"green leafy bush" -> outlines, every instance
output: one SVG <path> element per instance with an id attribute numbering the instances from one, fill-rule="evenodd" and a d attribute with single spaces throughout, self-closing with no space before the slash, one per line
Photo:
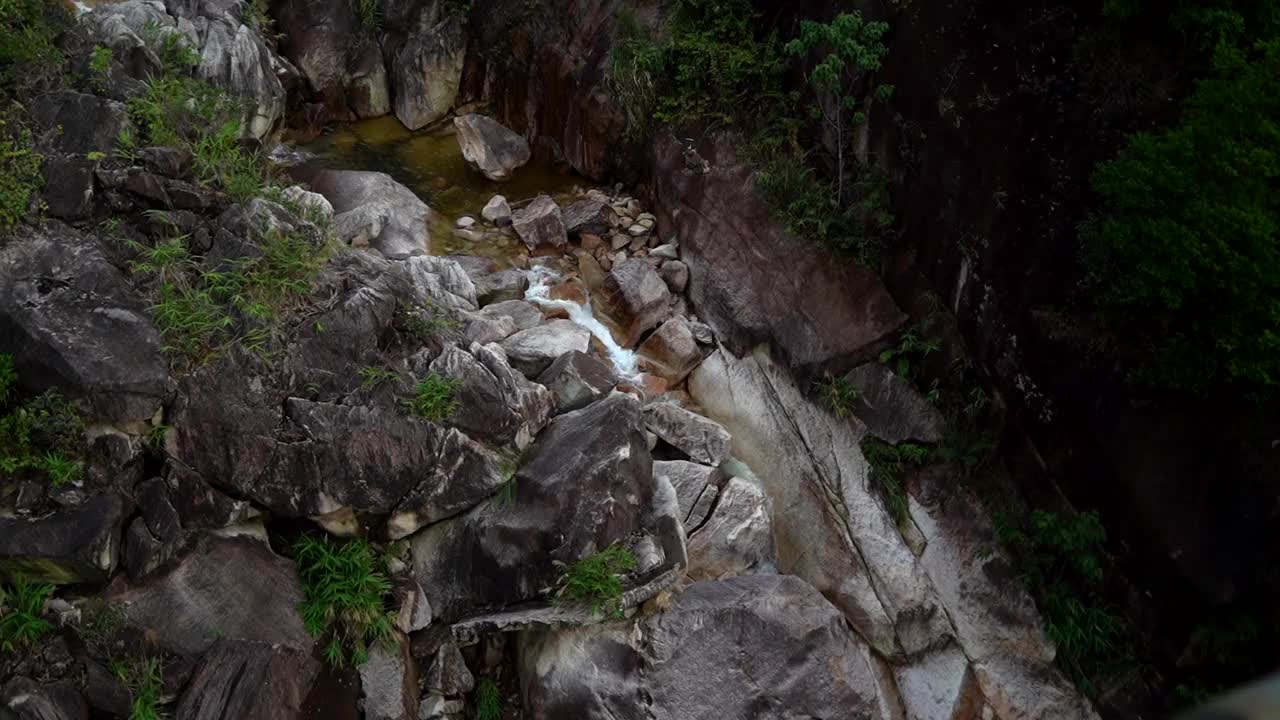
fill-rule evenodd
<path id="1" fill-rule="evenodd" d="M 907 495 L 903 482 L 903 473 L 911 466 L 919 466 L 924 464 L 930 459 L 930 453 L 927 448 L 910 443 L 893 445 L 868 435 L 861 443 L 861 451 L 871 468 L 872 476 L 888 511 L 897 523 L 903 523 L 909 516 L 909 505 Z"/>
<path id="2" fill-rule="evenodd" d="M 325 641 L 323 652 L 325 659 L 334 666 L 342 666 L 349 662 L 357 665 L 367 661 L 369 647 L 375 642 L 388 640 L 392 634 L 392 621 L 385 600 L 391 589 L 390 582 L 380 568 L 380 558 L 363 538 L 337 542 L 326 535 L 304 535 L 293 544 L 293 554 L 303 586 L 305 599 L 300 608 L 305 627 L 310 634 Z"/>
<path id="3" fill-rule="evenodd" d="M 0 64 L 0 102 L 6 104 L 9 99 L 27 97 L 60 78 L 65 70 L 65 59 L 56 46 L 56 41 L 61 32 L 72 24 L 72 18 L 69 6 L 56 0 L 0 0 Z"/>
<path id="4" fill-rule="evenodd" d="M 1132 654 L 1125 620 L 1102 599 L 1101 586 L 1104 575 L 1103 550 L 1106 534 L 1099 516 L 1093 511 L 1068 516 L 1039 510 L 1032 512 L 1026 529 L 1011 524 L 1000 515 L 996 516 L 997 535 L 1009 553 L 1044 617 L 1046 630 L 1056 646 L 1058 663 L 1086 693 L 1093 693 L 1091 678 L 1112 678 L 1130 668 Z"/>
<path id="5" fill-rule="evenodd" d="M 26 215 L 33 197 L 38 193 L 43 184 L 41 172 L 43 157 L 33 149 L 30 131 L 17 122 L 0 118 L 0 237 Z"/>
<path id="6" fill-rule="evenodd" d="M 635 568 L 636 560 L 631 550 L 624 546 L 615 544 L 568 567 L 559 580 L 556 596 L 562 602 L 588 606 L 594 612 L 608 611 L 616 614 L 621 611 L 620 602 L 624 590 L 621 576 Z"/>
<path id="7" fill-rule="evenodd" d="M 412 396 L 401 401 L 402 404 L 411 415 L 434 422 L 442 422 L 450 417 L 456 410 L 459 405 L 456 394 L 461 385 L 460 380 L 442 377 L 433 372 L 418 381 Z"/>
<path id="8" fill-rule="evenodd" d="M 11 406 L 0 418 L 0 477 L 29 477 L 46 479 L 54 487 L 77 481 L 83 476 L 84 464 L 81 459 L 84 427 L 79 411 L 53 389 L 21 403 L 15 403 L 17 377 L 11 356 L 0 353 L 0 409 Z"/>
<path id="9" fill-rule="evenodd" d="M 1093 185 L 1103 199 L 1103 209 L 1085 229 L 1090 290 L 1112 332 L 1138 352 L 1133 379 L 1152 386 L 1199 395 L 1235 390 L 1261 398 L 1274 396 L 1280 385 L 1280 180 L 1280 42 L 1274 40 L 1246 52 L 1219 45 L 1213 76 L 1199 83 L 1177 124 L 1165 131 L 1135 134 L 1118 158 L 1098 168 Z"/>
<path id="10" fill-rule="evenodd" d="M 8 654 L 30 647 L 54 627 L 42 617 L 44 605 L 55 589 L 52 584 L 33 584 L 20 577 L 9 584 L 0 586 L 0 652 Z"/>

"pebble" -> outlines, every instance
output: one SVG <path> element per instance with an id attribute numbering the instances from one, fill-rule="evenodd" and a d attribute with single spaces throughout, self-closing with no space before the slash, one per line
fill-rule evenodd
<path id="1" fill-rule="evenodd" d="M 648 234 L 651 229 L 639 224 L 633 224 L 627 229 L 627 233 L 634 237 L 639 237 Z"/>
<path id="2" fill-rule="evenodd" d="M 458 218 L 455 224 L 459 229 L 466 229 L 471 227 L 476 224 L 475 218 L 468 216 L 463 216 Z"/>
<path id="3" fill-rule="evenodd" d="M 678 248 L 675 244 L 667 243 L 654 248 L 650 253 L 652 256 L 673 259 L 678 259 L 679 255 Z"/>
<path id="4" fill-rule="evenodd" d="M 615 233 L 611 238 L 610 244 L 613 250 L 619 250 L 626 246 L 631 242 L 631 238 L 619 233 Z"/>
<path id="5" fill-rule="evenodd" d="M 638 235 L 632 239 L 629 245 L 629 249 L 633 252 L 640 250 L 646 246 L 646 238 L 642 235 Z"/>

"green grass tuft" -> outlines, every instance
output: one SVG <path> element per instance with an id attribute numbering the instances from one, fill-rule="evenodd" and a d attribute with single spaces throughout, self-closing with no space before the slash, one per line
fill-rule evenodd
<path id="1" fill-rule="evenodd" d="M 479 681 L 476 691 L 475 699 L 477 720 L 501 720 L 503 713 L 503 704 L 498 686 L 491 678 L 485 677 Z"/>
<path id="2" fill-rule="evenodd" d="M 127 720 L 158 720 L 160 716 L 159 708 L 163 692 L 163 673 L 160 661 L 155 658 L 114 659 L 110 664 L 112 673 L 128 688 L 131 696 L 130 713 Z"/>
<path id="3" fill-rule="evenodd" d="M 32 584 L 19 576 L 9 585 L 0 585 L 0 651 L 6 654 L 15 653 L 22 649 L 29 648 L 42 637 L 53 629 L 52 625 L 42 617 L 45 602 L 51 597 L 55 586 L 48 584 Z"/>
<path id="4" fill-rule="evenodd" d="M 361 379 L 360 390 L 366 392 L 375 390 L 384 384 L 390 382 L 397 382 L 400 376 L 395 372 L 391 370 L 375 366 L 367 366 L 361 368 L 358 372 L 358 377 Z"/>
<path id="5" fill-rule="evenodd" d="M 307 632 L 325 642 L 323 653 L 326 660 L 335 667 L 366 662 L 371 643 L 389 640 L 392 634 L 392 616 L 386 609 L 385 598 L 391 589 L 390 582 L 379 568 L 380 562 L 372 547 L 362 539 L 335 541 L 324 535 L 304 535 L 294 543 L 292 550 L 303 585 L 305 597 L 300 610 Z"/>
<path id="6" fill-rule="evenodd" d="M 846 419 L 852 416 L 862 400 L 862 393 L 847 377 L 826 375 L 817 385 L 818 394 L 821 401 L 840 418 Z"/>
<path id="7" fill-rule="evenodd" d="M 84 423 L 78 410 L 53 389 L 17 404 L 15 389 L 17 379 L 12 356 L 0 353 L 0 407 L 11 404 L 8 412 L 0 416 L 0 474 L 11 478 L 25 476 L 45 479 L 55 487 L 78 481 L 83 477 L 84 464 L 81 459 L 83 453 Z"/>
<path id="8" fill-rule="evenodd" d="M 459 403 L 455 396 L 461 384 L 460 380 L 445 378 L 433 372 L 418 381 L 413 396 L 401 400 L 402 404 L 411 415 L 434 422 L 441 422 L 449 418 L 456 410 Z"/>
<path id="9" fill-rule="evenodd" d="M 589 606 L 593 612 L 607 611 L 616 614 L 621 612 L 620 601 L 624 590 L 621 576 L 635 568 L 636 560 L 631 550 L 627 547 L 615 544 L 596 554 L 578 561 L 567 568 L 558 583 L 557 598 L 562 602 Z"/>
<path id="10" fill-rule="evenodd" d="M 910 466 L 920 466 L 929 461 L 930 452 L 927 448 L 910 443 L 902 443 L 895 446 L 868 435 L 861 443 L 861 451 L 871 467 L 873 479 L 890 514 L 898 524 L 902 524 L 908 517 L 908 500 L 902 477 L 905 470 Z"/>

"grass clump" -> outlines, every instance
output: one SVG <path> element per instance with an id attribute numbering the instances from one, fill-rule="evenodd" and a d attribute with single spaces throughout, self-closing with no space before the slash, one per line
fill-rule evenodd
<path id="1" fill-rule="evenodd" d="M 305 597 L 300 609 L 307 632 L 325 641 L 323 652 L 325 659 L 335 667 L 366 662 L 371 643 L 389 640 L 392 634 L 391 614 L 386 609 L 385 598 L 391 589 L 390 581 L 379 568 L 380 560 L 371 546 L 363 538 L 337 542 L 326 535 L 304 535 L 295 542 L 292 549 L 302 583 Z"/>
<path id="2" fill-rule="evenodd" d="M 495 681 L 490 678 L 486 677 L 480 680 L 477 686 L 475 698 L 477 720 L 501 720 L 503 713 L 503 705 L 499 689 Z"/>
<path id="3" fill-rule="evenodd" d="M 461 328 L 463 323 L 453 316 L 451 312 L 429 299 L 420 303 L 401 303 L 397 310 L 397 323 L 407 335 L 421 342 L 431 341 Z"/>
<path id="4" fill-rule="evenodd" d="M 361 380 L 360 387 L 361 391 L 369 392 L 375 390 L 385 384 L 391 382 L 397 382 L 400 376 L 395 372 L 391 370 L 375 366 L 367 366 L 361 368 L 358 372 L 358 376 Z"/>
<path id="5" fill-rule="evenodd" d="M 65 71 L 66 61 L 56 44 L 59 35 L 74 22 L 68 5 L 54 0 L 0 0 L 0 60 L 0 102 L 34 96 L 41 89 L 61 79 Z"/>
<path id="6" fill-rule="evenodd" d="M 827 374 L 817 384 L 817 390 L 820 401 L 840 418 L 846 419 L 852 416 L 862 401 L 862 392 L 846 376 L 834 376 Z"/>
<path id="7" fill-rule="evenodd" d="M 42 637 L 53 629 L 52 625 L 42 617 L 45 603 L 51 596 L 55 587 L 51 584 L 34 584 L 18 576 L 12 583 L 0 586 L 0 651 L 8 655 L 31 647 Z"/>
<path id="8" fill-rule="evenodd" d="M 1057 647 L 1057 662 L 1084 692 L 1092 694 L 1095 690 L 1090 677 L 1112 678 L 1132 668 L 1132 655 L 1126 621 L 1103 599 L 1101 586 L 1104 575 L 1103 550 L 1106 534 L 1097 512 L 1089 512 L 1066 515 L 1037 510 L 1032 512 L 1025 527 L 1011 524 L 1002 516 L 996 516 L 997 535 L 1009 553 L 1044 617 L 1046 631 Z"/>
<path id="9" fill-rule="evenodd" d="M 120 682 L 129 690 L 131 697 L 129 720 L 157 720 L 161 717 L 159 711 L 163 690 L 163 673 L 160 661 L 155 658 L 114 659 L 110 664 L 110 669 Z"/>
<path id="10" fill-rule="evenodd" d="M 636 559 L 630 548 L 615 544 L 602 551 L 581 560 L 566 568 L 559 581 L 556 596 L 561 602 L 587 606 L 594 612 L 607 611 L 617 615 L 621 612 L 621 597 L 623 592 L 622 576 L 636 567 Z"/>
<path id="11" fill-rule="evenodd" d="M 417 382 L 412 396 L 400 401 L 410 415 L 434 422 L 442 422 L 450 417 L 456 410 L 459 404 L 456 394 L 461 385 L 460 380 L 443 377 L 435 373 L 431 373 Z"/>
<path id="12" fill-rule="evenodd" d="M 861 442 L 861 450 L 872 471 L 872 476 L 890 514 L 898 524 L 902 524 L 908 517 L 908 498 L 903 482 L 903 473 L 910 467 L 923 465 L 929 460 L 930 454 L 929 450 L 922 446 L 910 443 L 892 445 L 876 438 L 868 436 Z"/>
<path id="13" fill-rule="evenodd" d="M 18 401 L 16 386 L 18 378 L 12 356 L 0 353 L 0 411 L 5 411 L 0 417 L 0 476 L 8 478 L 42 478 L 55 488 L 80 480 L 84 474 L 82 451 L 84 424 L 79 411 L 55 390 L 50 390 L 23 402 Z"/>

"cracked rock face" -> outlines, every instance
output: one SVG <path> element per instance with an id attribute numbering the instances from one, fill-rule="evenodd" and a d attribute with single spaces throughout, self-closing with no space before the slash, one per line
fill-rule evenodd
<path id="1" fill-rule="evenodd" d="M 839 611 L 799 578 L 775 575 L 755 575 L 696 583 L 678 595 L 664 611 L 632 621 L 552 632 L 529 632 L 520 638 L 520 658 L 527 717 L 536 720 L 575 718 L 585 720 L 701 720 L 708 718 L 827 718 L 849 720 L 880 718 L 881 690 L 864 642 L 846 625 Z"/>

